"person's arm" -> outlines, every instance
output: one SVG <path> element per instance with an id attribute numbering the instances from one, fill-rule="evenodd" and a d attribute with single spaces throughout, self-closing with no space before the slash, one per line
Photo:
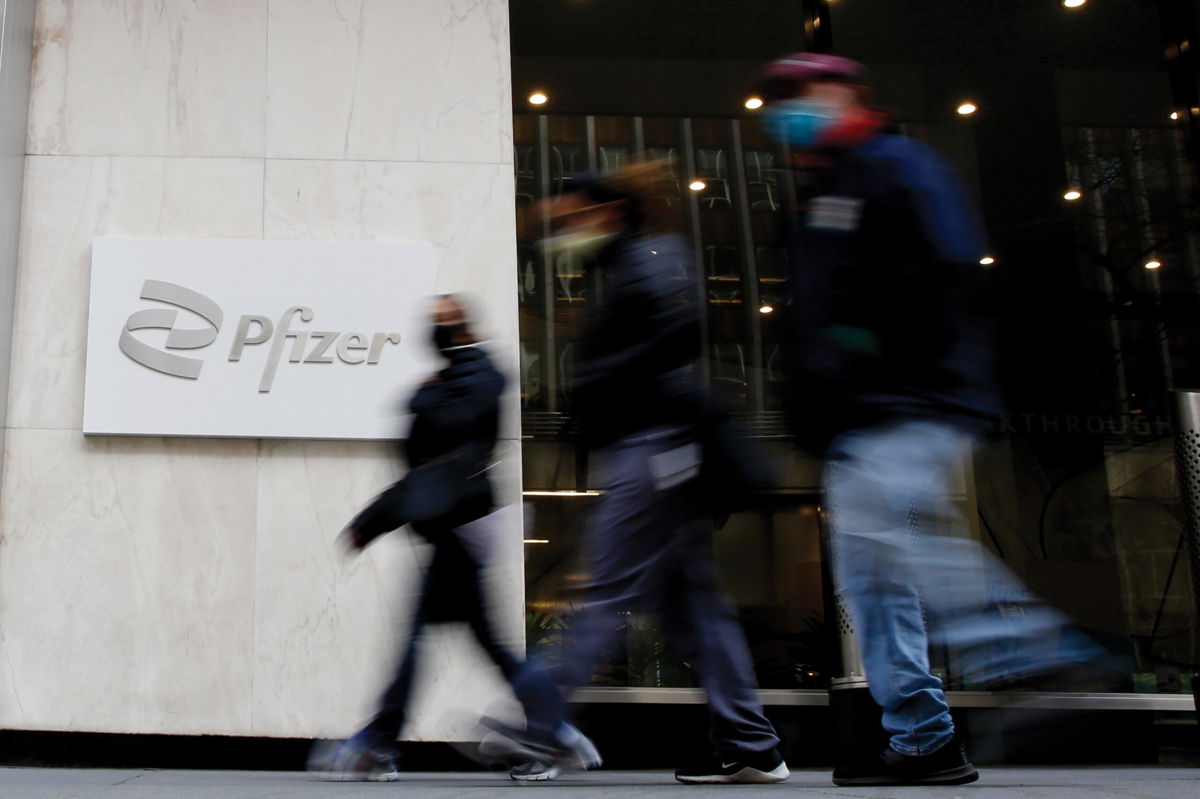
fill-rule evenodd
<path id="1" fill-rule="evenodd" d="M 926 257 L 907 262 L 899 292 L 907 299 L 898 309 L 891 343 L 904 349 L 899 361 L 915 380 L 939 379 L 936 370 L 941 368 L 941 359 L 955 349 L 957 341 L 977 324 L 969 320 L 983 318 L 991 314 L 987 272 L 978 262 L 988 247 L 974 201 L 956 169 L 938 153 L 918 142 L 901 140 L 906 146 L 894 161 L 896 180 L 893 193 L 898 199 L 899 211 L 913 220 Z M 923 379 L 920 374 L 923 370 L 930 371 Z"/>
<path id="2" fill-rule="evenodd" d="M 401 526 L 409 521 L 403 514 L 404 502 L 403 498 L 404 490 L 403 481 L 399 481 L 377 497 L 348 524 L 339 538 L 346 549 L 353 551 L 361 550 L 376 538 Z"/>
<path id="3" fill-rule="evenodd" d="M 986 240 L 975 202 L 966 189 L 957 170 L 940 155 L 923 144 L 909 141 L 902 157 L 895 160 L 897 180 L 919 223 L 922 235 L 929 246 L 937 263 L 978 266 L 978 260 L 986 252 Z"/>

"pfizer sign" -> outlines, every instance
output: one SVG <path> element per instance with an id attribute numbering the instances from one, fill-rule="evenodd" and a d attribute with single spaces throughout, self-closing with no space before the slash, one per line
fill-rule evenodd
<path id="1" fill-rule="evenodd" d="M 433 246 L 423 243 L 100 238 L 93 241 L 83 433 L 89 434 L 364 439 L 393 438 L 402 431 L 404 400 L 437 366 L 428 342 L 427 301 L 434 288 Z"/>

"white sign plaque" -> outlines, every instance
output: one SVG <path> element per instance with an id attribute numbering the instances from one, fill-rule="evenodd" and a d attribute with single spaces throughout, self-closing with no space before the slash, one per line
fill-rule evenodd
<path id="1" fill-rule="evenodd" d="M 401 434 L 404 401 L 437 366 L 429 340 L 428 300 L 434 288 L 433 249 L 429 243 L 401 243 L 251 240 L 97 238 L 93 241 L 83 432 L 87 434 L 288 438 L 387 439 Z"/>

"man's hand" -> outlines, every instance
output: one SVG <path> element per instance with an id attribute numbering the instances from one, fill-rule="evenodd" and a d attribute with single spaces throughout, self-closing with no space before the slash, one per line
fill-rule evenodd
<path id="1" fill-rule="evenodd" d="M 358 530 L 352 527 L 346 527 L 338 536 L 336 540 L 336 546 L 343 555 L 348 556 L 353 556 L 358 554 L 364 548 L 364 543 Z"/>

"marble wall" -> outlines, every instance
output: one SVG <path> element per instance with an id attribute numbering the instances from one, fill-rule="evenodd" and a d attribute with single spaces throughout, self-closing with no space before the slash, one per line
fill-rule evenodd
<path id="1" fill-rule="evenodd" d="M 0 0 L 0 452 L 4 443 L 3 427 L 7 408 L 8 381 L 12 336 L 12 322 L 15 297 L 21 201 L 25 160 L 25 151 L 35 8 L 35 0 Z"/>
<path id="2" fill-rule="evenodd" d="M 125 0 L 119 3 L 40 0 L 38 7 L 0 514 L 0 728 L 286 736 L 344 735 L 368 712 L 402 633 L 427 547 L 402 533 L 382 540 L 358 560 L 342 560 L 331 544 L 342 524 L 398 472 L 387 444 L 372 443 L 83 437 L 81 427 L 89 262 L 93 236 L 130 236 L 433 241 L 439 290 L 470 290 L 503 366 L 514 366 L 517 325 L 507 2 L 501 0 Z M 433 635 L 421 680 L 425 687 L 406 737 L 444 740 L 464 737 L 454 709 L 484 707 L 501 688 L 496 674 L 458 628 Z M 520 644 L 523 595 L 516 400 L 507 403 L 503 495 L 511 504 L 494 519 L 499 552 L 493 584 L 506 637 Z"/>

